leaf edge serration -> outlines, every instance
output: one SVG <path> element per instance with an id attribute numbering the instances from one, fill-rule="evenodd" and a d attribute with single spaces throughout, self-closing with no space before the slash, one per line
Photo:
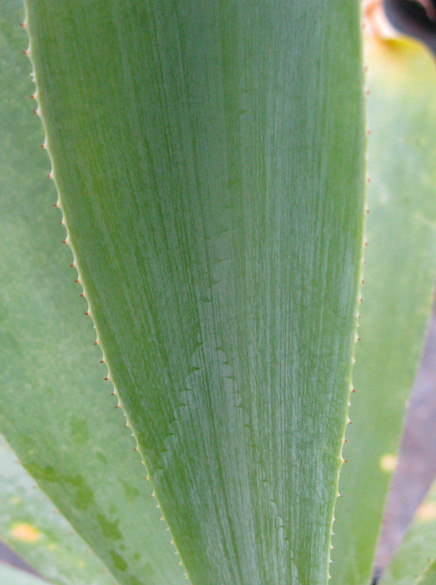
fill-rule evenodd
<path id="1" fill-rule="evenodd" d="M 328 556 L 327 579 L 327 583 L 331 581 L 330 566 L 333 561 L 331 557 L 331 551 L 335 549 L 333 543 L 335 534 L 334 530 L 336 505 L 342 496 L 339 490 L 340 478 L 343 465 L 349 461 L 344 458 L 344 448 L 348 440 L 346 437 L 348 425 L 352 424 L 350 416 L 350 409 L 352 405 L 351 399 L 352 395 L 356 391 L 353 380 L 354 366 L 356 362 L 356 353 L 357 343 L 361 340 L 358 334 L 360 315 L 359 307 L 363 300 L 364 266 L 366 262 L 365 257 L 365 250 L 369 244 L 365 233 L 366 217 L 369 212 L 367 192 L 370 181 L 368 174 L 368 139 L 371 131 L 367 128 L 365 138 L 365 154 L 364 171 L 363 175 L 365 178 L 363 186 L 364 200 L 364 214 L 362 214 L 362 238 L 360 252 L 359 274 L 355 305 L 356 309 L 353 336 L 353 345 L 351 355 L 351 360 L 349 374 L 349 391 L 346 411 L 342 434 L 342 444 L 340 454 L 340 463 L 336 480 L 336 498 L 334 502 Z M 363 112 L 365 124 L 367 127 L 367 114 L 366 101 L 369 95 L 366 85 L 367 69 L 364 57 L 364 37 L 363 32 L 365 28 L 365 22 L 364 7 L 361 3 L 360 50 L 362 69 L 362 89 L 365 107 Z"/>
<path id="2" fill-rule="evenodd" d="M 66 236 L 62 243 L 67 245 L 71 251 L 73 259 L 70 267 L 75 269 L 77 273 L 76 283 L 81 284 L 82 292 L 80 296 L 84 298 L 88 304 L 88 309 L 84 314 L 90 317 L 96 333 L 96 339 L 93 345 L 98 345 L 101 350 L 101 358 L 100 363 L 106 365 L 107 371 L 104 381 L 112 383 L 113 391 L 111 395 L 117 398 L 116 408 L 120 408 L 124 415 L 126 422 L 125 427 L 129 429 L 136 443 L 134 450 L 138 452 L 141 459 L 140 463 L 144 466 L 146 473 L 144 479 L 150 483 L 152 489 L 151 496 L 155 498 L 157 502 L 156 507 L 161 514 L 160 521 L 165 522 L 165 528 L 172 538 L 167 542 L 175 548 L 174 554 L 180 559 L 178 563 L 184 570 L 184 576 L 188 582 L 192 583 L 182 557 L 156 494 L 156 488 L 151 479 L 149 470 L 134 430 L 112 377 L 109 365 L 105 359 L 104 347 L 100 339 L 97 326 L 92 316 L 92 304 L 87 295 L 86 287 L 81 279 L 80 267 L 76 255 L 74 245 L 71 240 L 68 223 L 62 203 L 61 191 L 56 179 L 55 164 L 50 150 L 47 127 L 44 117 L 42 104 L 39 99 L 37 75 L 31 49 L 31 35 L 29 23 L 27 0 L 24 0 L 25 16 L 20 25 L 26 32 L 29 43 L 28 47 L 23 53 L 30 61 L 32 67 L 31 78 L 35 86 L 35 90 L 31 98 L 35 100 L 37 106 L 34 112 L 41 121 L 44 134 L 44 142 L 40 145 L 46 152 L 52 168 L 46 177 L 54 182 L 58 197 L 53 206 L 59 210 L 61 214 L 60 224 L 64 226 L 66 232 Z M 106 561 L 94 551 L 106 566 Z M 87 542 L 86 535 L 81 534 L 82 538 Z"/>

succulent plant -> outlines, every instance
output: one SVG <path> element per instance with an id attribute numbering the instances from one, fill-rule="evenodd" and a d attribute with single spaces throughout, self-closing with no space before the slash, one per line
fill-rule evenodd
<path id="1" fill-rule="evenodd" d="M 436 268 L 435 193 L 436 80 L 433 57 L 418 41 L 388 33 L 380 3 L 367 3 L 370 19 L 364 36 L 359 1 L 279 0 L 25 0 L 0 0 L 1 158 L 0 189 L 3 223 L 0 238 L 2 281 L 1 308 L 0 495 L 0 535 L 48 581 L 60 585 L 320 585 L 366 585 L 372 581 L 374 553 L 402 429 L 403 418 L 430 311 Z M 436 507 L 433 490 L 381 581 L 382 585 L 430 584 L 436 572 Z M 38 579 L 0 566 L 1 584 L 38 585 Z M 419 4 L 431 22 L 433 5 Z"/>

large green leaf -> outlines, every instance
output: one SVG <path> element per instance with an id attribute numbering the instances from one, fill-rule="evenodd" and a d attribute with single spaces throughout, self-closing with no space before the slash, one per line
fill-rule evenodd
<path id="1" fill-rule="evenodd" d="M 30 64 L 21 52 L 27 45 L 26 33 L 17 25 L 23 17 L 21 3 L 13 0 L 1 0 L 0 44 L 1 114 L 0 121 L 0 194 L 3 223 L 0 233 L 0 270 L 2 286 L 0 301 L 0 383 L 2 390 L 0 409 L 0 425 L 7 439 L 36 481 L 121 582 L 127 585 L 179 585 L 185 581 L 154 501 L 137 453 L 133 451 L 135 445 L 124 426 L 126 420 L 111 396 L 112 388 L 103 380 L 105 367 L 99 364 L 101 351 L 93 345 L 96 336 L 91 324 L 85 316 L 86 302 L 79 298 L 80 288 L 74 281 L 71 253 L 61 242 L 65 237 L 65 228 L 59 225 L 60 213 L 51 206 L 56 200 L 55 188 L 46 176 L 49 163 L 38 145 L 43 141 L 41 123 L 32 112 Z"/>
<path id="2" fill-rule="evenodd" d="M 151 480 L 190 577 L 195 584 L 246 585 L 323 584 L 327 579 L 331 527 L 348 401 L 362 240 L 364 167 L 364 125 L 359 2 L 301 0 L 150 0 L 144 1 L 28 0 L 28 24 L 40 106 L 71 245 L 109 371 L 149 469 Z"/>
<path id="3" fill-rule="evenodd" d="M 114 580 L 102 563 L 89 549 L 87 544 L 74 532 L 71 525 L 62 517 L 54 506 L 36 486 L 34 481 L 17 461 L 15 455 L 0 434 L 0 537 L 13 548 L 45 577 L 51 582 L 62 585 L 112 585 Z M 2 585 L 7 584 L 0 579 Z"/>
<path id="4" fill-rule="evenodd" d="M 352 398 L 351 413 L 352 425 L 347 433 L 348 442 L 343 456 L 349 461 L 341 473 L 339 489 L 343 497 L 337 504 L 332 574 L 334 585 L 362 585 L 369 582 L 384 505 L 398 449 L 406 403 L 413 383 L 431 308 L 436 269 L 436 213 L 435 196 L 436 174 L 436 72 L 433 60 L 425 48 L 408 41 L 381 41 L 367 39 L 368 86 L 371 93 L 368 99 L 368 121 L 370 129 L 368 171 L 371 180 L 368 195 L 369 214 L 366 228 L 368 243 L 364 273 L 363 301 L 359 332 L 362 341 L 358 344 L 353 379 L 356 391 Z"/>
<path id="5" fill-rule="evenodd" d="M 420 577 L 416 580 L 415 585 L 435 585 L 436 581 L 436 561 L 434 561 L 424 572 Z"/>
<path id="6" fill-rule="evenodd" d="M 403 540 L 391 560 L 380 581 L 380 585 L 410 585 L 430 567 L 436 559 L 436 482 L 430 490 L 425 500 L 418 509 L 413 522 Z M 432 584 L 436 583 L 436 578 Z"/>
<path id="7" fill-rule="evenodd" d="M 12 566 L 2 563 L 0 563 L 0 581 L 2 585 L 46 585 L 48 584 L 44 581 L 27 572 L 22 571 L 12 567 Z"/>

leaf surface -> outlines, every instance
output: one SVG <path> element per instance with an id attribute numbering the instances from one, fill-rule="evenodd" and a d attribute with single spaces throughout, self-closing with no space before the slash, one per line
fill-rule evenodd
<path id="1" fill-rule="evenodd" d="M 47 585 L 46 581 L 44 581 L 27 572 L 17 569 L 7 564 L 0 562 L 0 582 L 4 585 Z"/>
<path id="2" fill-rule="evenodd" d="M 51 582 L 61 585 L 113 585 L 114 581 L 103 564 L 89 549 L 88 545 L 74 532 L 72 527 L 49 500 L 37 487 L 34 481 L 17 461 L 15 455 L 0 434 L 0 537 L 42 575 Z M 2 585 L 8 585 L 0 579 Z"/>
<path id="3" fill-rule="evenodd" d="M 434 585 L 436 582 L 436 561 L 435 561 L 428 567 L 420 577 L 416 580 L 415 585 Z"/>
<path id="4" fill-rule="evenodd" d="M 416 372 L 431 308 L 436 269 L 436 207 L 434 202 L 436 179 L 436 72 L 433 60 L 426 49 L 411 41 L 379 41 L 367 39 L 366 55 L 368 67 L 368 124 L 370 128 L 368 170 L 370 181 L 368 196 L 369 215 L 366 226 L 367 247 L 359 335 L 362 340 L 357 347 L 353 381 L 356 392 L 352 396 L 350 416 L 353 423 L 346 436 L 349 442 L 344 450 L 344 458 L 348 460 L 341 473 L 339 490 L 344 497 L 337 503 L 332 573 L 333 585 L 363 585 L 370 582 L 374 554 L 391 477 L 395 466 L 406 406 Z"/>
<path id="5" fill-rule="evenodd" d="M 331 527 L 348 401 L 362 240 L 364 167 L 363 95 L 358 2 L 194 0 L 102 3 L 28 0 L 28 25 L 42 118 L 71 243 L 109 371 L 149 469 L 150 477 L 192 583 L 196 585 L 321 585 L 327 581 Z"/>
<path id="6" fill-rule="evenodd" d="M 380 581 L 380 585 L 408 585 L 423 576 L 436 559 L 436 484 L 433 484 L 424 501 L 418 509 L 411 525 L 397 550 L 394 554 Z"/>
<path id="7" fill-rule="evenodd" d="M 30 63 L 22 54 L 28 43 L 25 32 L 17 25 L 23 18 L 23 8 L 19 1 L 1 0 L 0 75 L 2 89 L 0 127 L 0 195 L 3 223 L 0 235 L 0 269 L 2 288 L 0 299 L 0 381 L 2 397 L 0 405 L 0 427 L 27 470 L 121 582 L 127 585 L 179 585 L 185 582 L 167 532 L 145 481 L 138 454 L 133 451 L 135 444 L 124 427 L 125 419 L 111 395 L 112 389 L 103 379 L 107 368 L 100 364 L 102 350 L 93 346 L 95 333 L 85 316 L 86 302 L 78 296 L 82 289 L 74 283 L 75 273 L 69 266 L 72 262 L 71 253 L 61 242 L 65 237 L 65 227 L 58 225 L 62 215 L 53 206 L 56 200 L 55 188 L 46 175 L 50 168 L 46 155 L 38 148 L 44 139 L 40 122 L 32 112 Z"/>

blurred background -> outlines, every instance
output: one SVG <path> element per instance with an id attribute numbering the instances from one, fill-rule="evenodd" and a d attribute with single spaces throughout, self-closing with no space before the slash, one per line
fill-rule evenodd
<path id="1" fill-rule="evenodd" d="M 419 369 L 411 396 L 396 470 L 394 474 L 385 512 L 385 517 L 375 562 L 375 576 L 379 575 L 388 562 L 392 554 L 399 544 L 415 512 L 436 476 L 436 304 L 435 302 Z"/>

